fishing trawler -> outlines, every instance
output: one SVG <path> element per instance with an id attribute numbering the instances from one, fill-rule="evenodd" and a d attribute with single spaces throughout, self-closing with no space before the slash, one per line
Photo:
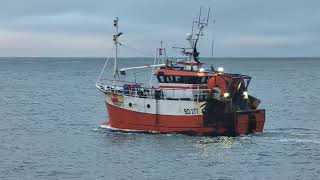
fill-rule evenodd
<path id="1" fill-rule="evenodd" d="M 107 110 L 109 117 L 108 121 L 103 123 L 100 127 L 118 131 L 131 131 L 151 133 L 181 133 L 194 135 L 215 136 L 223 135 L 230 136 L 235 136 L 253 133 L 262 133 L 265 121 L 265 109 L 257 109 L 260 103 L 259 99 L 248 94 L 248 87 L 251 79 L 250 75 L 226 73 L 222 67 L 216 69 L 211 66 L 209 70 L 204 68 L 204 64 L 200 62 L 199 53 L 197 47 L 200 37 L 204 35 L 204 29 L 208 26 L 210 9 L 207 18 L 202 18 L 200 13 L 199 20 L 193 20 L 192 28 L 192 32 L 188 34 L 186 39 L 191 46 L 186 48 L 181 48 L 184 59 L 172 59 L 164 57 L 167 49 L 162 47 L 157 49 L 157 55 L 153 64 L 144 66 L 128 67 L 119 68 L 117 64 L 118 58 L 118 49 L 121 44 L 118 38 L 123 34 L 118 31 L 119 18 L 114 19 L 115 34 L 113 38 L 115 49 L 115 55 L 113 63 L 113 70 L 111 78 L 107 79 L 102 79 L 102 75 L 105 70 L 110 58 L 107 59 L 96 85 L 97 88 L 103 93 Z M 129 71 L 139 69 L 150 69 L 157 82 L 151 82 L 147 83 L 132 81 L 124 81 L 120 78 L 127 75 Z"/>

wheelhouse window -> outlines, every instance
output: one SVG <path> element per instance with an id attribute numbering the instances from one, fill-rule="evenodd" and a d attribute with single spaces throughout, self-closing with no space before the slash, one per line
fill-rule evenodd
<path id="1" fill-rule="evenodd" d="M 159 83 L 173 83 L 190 84 L 206 84 L 208 81 L 208 77 L 206 76 L 201 77 L 197 76 L 180 76 L 162 75 L 158 75 L 158 79 Z"/>
<path id="2" fill-rule="evenodd" d="M 177 83 L 181 83 L 182 78 L 180 77 L 182 76 L 174 76 L 176 84 Z"/>
<path id="3" fill-rule="evenodd" d="M 159 75 L 158 78 L 159 83 L 167 83 L 165 81 L 165 77 L 163 75 Z"/>
<path id="4" fill-rule="evenodd" d="M 205 82 L 205 85 L 208 81 L 208 77 L 206 76 L 202 77 L 198 77 L 200 78 L 200 81 L 203 85 Z"/>
<path id="5" fill-rule="evenodd" d="M 174 78 L 173 76 L 165 76 L 166 78 L 166 82 L 169 83 L 175 83 Z"/>

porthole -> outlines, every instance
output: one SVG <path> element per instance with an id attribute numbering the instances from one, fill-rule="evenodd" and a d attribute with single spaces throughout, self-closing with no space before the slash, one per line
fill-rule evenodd
<path id="1" fill-rule="evenodd" d="M 132 103 L 129 103 L 129 107 L 132 107 Z"/>
<path id="2" fill-rule="evenodd" d="M 150 108 L 151 107 L 150 104 L 147 104 L 147 108 Z"/>

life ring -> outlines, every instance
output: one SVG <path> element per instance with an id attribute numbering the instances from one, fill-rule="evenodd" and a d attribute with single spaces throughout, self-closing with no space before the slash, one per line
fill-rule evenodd
<path id="1" fill-rule="evenodd" d="M 224 75 L 218 74 L 216 74 L 209 79 L 207 85 L 208 83 L 208 89 L 212 90 L 215 87 L 219 87 L 221 91 L 222 95 L 224 92 L 225 94 L 228 88 L 228 85 L 230 81 L 230 77 Z"/>

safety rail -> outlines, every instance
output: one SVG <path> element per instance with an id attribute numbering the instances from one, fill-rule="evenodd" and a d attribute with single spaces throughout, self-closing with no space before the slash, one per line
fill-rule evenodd
<path id="1" fill-rule="evenodd" d="M 195 87 L 193 86 L 188 89 L 163 88 L 155 87 L 145 86 L 144 87 L 142 83 L 136 83 L 128 82 L 128 84 L 124 83 L 121 86 L 119 82 L 117 82 L 115 86 L 115 84 L 106 84 L 99 82 L 96 85 L 97 88 L 106 93 L 112 93 L 112 94 L 125 96 L 134 97 L 154 99 L 165 100 L 174 100 L 193 101 L 200 102 L 205 101 L 208 95 L 209 91 L 209 89 L 204 89 L 200 88 L 200 86 Z"/>

